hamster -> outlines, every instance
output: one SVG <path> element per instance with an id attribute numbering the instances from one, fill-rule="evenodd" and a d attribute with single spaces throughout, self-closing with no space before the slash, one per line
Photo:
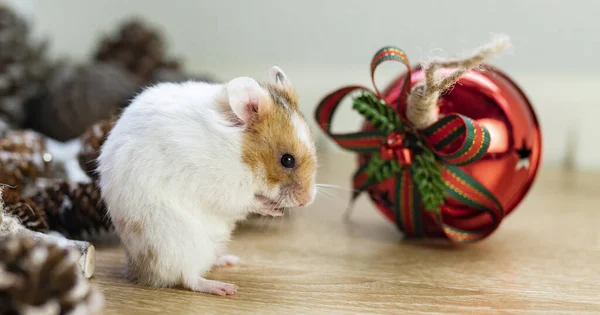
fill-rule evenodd
<path id="1" fill-rule="evenodd" d="M 237 221 L 244 219 L 250 212 L 280 217 L 286 208 L 308 206 L 315 200 L 317 159 L 315 144 L 306 120 L 300 112 L 295 90 L 282 70 L 274 65 L 269 72 L 270 82 L 260 82 L 248 77 L 240 77 L 223 84 L 198 82 L 162 83 L 147 88 L 137 95 L 123 112 L 103 145 L 98 159 L 99 185 L 111 219 L 126 251 L 130 276 L 139 284 L 157 287 L 181 286 L 190 290 L 220 295 L 234 295 L 238 289 L 236 285 L 205 279 L 204 275 L 214 266 L 232 265 L 238 263 L 238 257 L 227 254 L 226 246 Z"/>

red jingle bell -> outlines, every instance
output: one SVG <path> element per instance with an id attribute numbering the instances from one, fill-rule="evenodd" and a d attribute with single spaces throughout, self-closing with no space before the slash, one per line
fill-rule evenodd
<path id="1" fill-rule="evenodd" d="M 374 84 L 374 72 L 378 65 L 389 60 L 401 62 L 408 69 L 407 73 L 398 78 L 382 94 L 375 86 L 375 92 L 356 85 L 343 87 L 327 95 L 318 106 L 315 115 L 320 127 L 341 146 L 358 154 L 359 167 L 353 176 L 354 200 L 363 192 L 367 192 L 379 210 L 409 237 L 445 237 L 455 242 L 466 243 L 477 242 L 491 235 L 500 225 L 502 221 L 520 202 L 529 190 L 537 173 L 541 159 L 541 134 L 536 115 L 526 96 L 512 80 L 497 69 L 488 66 L 481 70 L 475 68 L 483 59 L 507 46 L 508 42 L 504 37 L 480 48 L 477 54 L 462 60 L 437 61 L 430 63 L 426 69 L 412 68 L 404 52 L 400 49 L 388 46 L 378 50 L 371 63 L 371 77 Z M 347 134 L 336 134 L 331 131 L 331 120 L 336 109 L 344 98 L 355 90 L 367 91 L 355 98 L 353 107 L 367 119 L 359 132 Z"/>
<path id="2" fill-rule="evenodd" d="M 437 110 L 441 115 L 453 113 L 457 113 L 470 117 L 490 131 L 490 146 L 486 154 L 479 160 L 471 164 L 461 167 L 464 171 L 479 182 L 494 194 L 503 207 L 505 216 L 511 213 L 522 200 L 529 190 L 538 172 L 542 156 L 542 141 L 540 128 L 537 117 L 528 99 L 521 89 L 506 75 L 499 70 L 487 65 L 483 70 L 472 70 L 464 74 L 451 90 L 441 95 Z M 390 206 L 390 200 L 382 200 L 382 196 L 393 196 L 395 181 L 385 181 L 374 185 L 368 192 L 379 210 L 390 220 L 395 221 L 393 210 Z M 401 76 L 382 92 L 382 98 L 389 104 L 393 104 L 397 101 L 406 76 Z M 444 236 L 443 230 L 423 211 L 421 218 L 425 236 Z M 411 75 L 411 87 L 424 80 L 424 74 L 421 68 L 415 68 Z M 469 224 L 476 226 L 484 226 L 489 223 L 489 216 L 481 215 L 472 219 Z M 368 159 L 369 154 L 359 154 L 359 165 Z M 452 69 L 441 69 L 440 73 L 446 76 Z M 374 130 L 369 124 L 365 123 L 362 130 Z M 442 212 L 447 208 L 442 207 Z"/>

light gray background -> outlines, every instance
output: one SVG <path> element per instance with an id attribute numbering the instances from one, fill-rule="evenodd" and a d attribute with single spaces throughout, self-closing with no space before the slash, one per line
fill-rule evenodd
<path id="1" fill-rule="evenodd" d="M 182 0 L 169 1 L 27 0 L 10 0 L 34 22 L 36 35 L 50 37 L 52 54 L 85 60 L 95 46 L 100 35 L 115 29 L 118 22 L 127 17 L 140 16 L 162 28 L 175 55 L 183 57 L 187 68 L 196 72 L 210 72 L 225 80 L 242 74 L 264 78 L 270 65 L 277 64 L 285 70 L 300 93 L 303 111 L 311 118 L 315 104 L 325 93 L 338 86 L 352 83 L 369 84 L 368 63 L 373 53 L 383 45 L 396 45 L 405 49 L 413 61 L 432 55 L 451 55 L 468 51 L 487 40 L 493 33 L 505 33 L 511 36 L 514 47 L 510 53 L 491 61 L 506 71 L 522 86 L 533 102 L 542 123 L 545 145 L 544 165 L 552 166 L 561 165 L 571 157 L 579 168 L 600 168 L 600 148 L 596 140 L 600 135 L 600 126 L 595 121 L 600 115 L 600 97 L 597 90 L 600 86 L 600 36 L 600 2 L 585 0 L 558 1 L 554 0 L 478 0 L 428 1 L 382 0 L 378 1 L 338 0 L 306 0 L 204 1 Z M 341 129 L 352 129 L 358 126 L 359 118 L 348 110 L 335 122 Z M 391 66 L 378 75 L 378 82 L 386 83 L 398 68 Z M 323 141 L 323 147 L 330 148 L 328 141 Z"/>

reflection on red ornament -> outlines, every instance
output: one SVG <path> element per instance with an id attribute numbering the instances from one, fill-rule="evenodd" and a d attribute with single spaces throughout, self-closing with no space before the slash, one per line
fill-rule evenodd
<path id="1" fill-rule="evenodd" d="M 508 143 L 508 131 L 504 122 L 494 119 L 484 118 L 482 119 L 478 119 L 477 122 L 486 128 L 493 136 L 490 141 L 490 145 L 487 153 L 492 153 L 497 154 L 506 152 L 509 150 Z"/>

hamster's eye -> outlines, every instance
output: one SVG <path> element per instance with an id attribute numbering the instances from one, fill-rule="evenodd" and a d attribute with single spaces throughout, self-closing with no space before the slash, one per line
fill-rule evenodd
<path id="1" fill-rule="evenodd" d="M 288 154 L 284 154 L 281 159 L 281 165 L 286 168 L 293 168 L 295 164 L 295 159 L 292 155 Z"/>

